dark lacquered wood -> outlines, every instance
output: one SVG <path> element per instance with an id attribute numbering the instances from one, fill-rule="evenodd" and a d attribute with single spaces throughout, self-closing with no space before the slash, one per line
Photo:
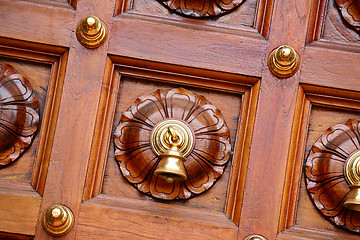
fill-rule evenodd
<path id="1" fill-rule="evenodd" d="M 182 88 L 167 90 L 158 90 L 151 94 L 137 98 L 128 111 L 122 114 L 121 121 L 116 130 L 114 140 L 116 148 L 115 153 L 116 158 L 120 163 L 120 168 L 124 177 L 138 189 L 142 192 L 161 199 L 170 200 L 178 198 L 181 199 L 186 199 L 201 193 L 210 188 L 219 177 L 223 174 L 226 164 L 230 157 L 231 147 L 229 140 L 229 130 L 219 110 L 206 100 L 204 96 L 195 94 Z M 178 120 L 187 124 L 190 128 L 195 137 L 194 142 L 194 146 L 184 163 L 185 171 L 188 178 L 184 181 L 175 181 L 169 184 L 165 180 L 154 175 L 155 170 L 159 164 L 160 160 L 150 145 L 152 131 L 157 124 L 170 119 Z"/>
<path id="2" fill-rule="evenodd" d="M 360 148 L 360 144 L 359 121 L 351 119 L 344 124 L 337 124 L 329 128 L 313 145 L 309 156 L 306 161 L 306 184 L 309 195 L 317 208 L 321 211 L 325 218 L 335 225 L 355 232 L 360 232 L 360 213 L 346 208 L 343 205 L 350 191 L 349 184 L 346 180 L 344 169 L 345 162 L 350 156 Z"/>
<path id="3" fill-rule="evenodd" d="M 10 64 L 1 64 L 0 67 L 0 168 L 4 167 L 18 159 L 21 155 L 31 143 L 39 123 L 39 103 L 28 79 L 15 71 L 15 70 Z"/>

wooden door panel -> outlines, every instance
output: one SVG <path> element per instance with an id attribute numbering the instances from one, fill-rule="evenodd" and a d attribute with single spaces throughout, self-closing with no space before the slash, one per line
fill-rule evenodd
<path id="1" fill-rule="evenodd" d="M 311 144 L 328 125 L 359 116 L 359 75 L 356 68 L 359 64 L 359 36 L 342 18 L 334 0 L 246 0 L 239 8 L 227 15 L 209 20 L 185 18 L 169 12 L 155 0 L 122 1 L 118 0 L 53 0 L 0 0 L 0 58 L 13 64 L 27 75 L 42 76 L 37 85 L 37 91 L 42 94 L 41 124 L 37 137 L 28 152 L 14 164 L 0 172 L 0 238 L 11 232 L 29 238 L 35 234 L 38 239 L 53 239 L 44 232 L 40 223 L 43 212 L 52 204 L 61 203 L 71 208 L 75 217 L 74 229 L 61 239 L 171 238 L 222 239 L 242 239 L 251 234 L 260 234 L 272 239 L 357 239 L 355 235 L 335 228 L 320 215 L 307 196 L 303 177 L 303 163 Z M 185 201 L 178 200 L 171 202 L 156 200 L 137 191 L 122 176 L 113 155 L 113 132 L 121 114 L 139 96 L 157 89 L 182 87 L 204 95 L 221 110 L 230 129 L 233 154 L 224 174 L 216 184 L 203 194 Z M 301 61 L 300 69 L 293 77 L 282 79 L 273 76 L 266 66 L 266 58 L 272 50 L 282 44 L 289 44 L 299 53 Z M 84 17 L 93 13 L 103 20 L 109 29 L 108 40 L 99 49 L 86 49 L 78 43 L 75 34 L 76 24 Z M 20 212 L 24 208 L 32 208 L 25 215 Z M 223 103 L 224 99 L 232 104 Z"/>
<path id="2" fill-rule="evenodd" d="M 67 47 L 69 45 L 72 32 L 75 27 L 74 18 L 75 16 L 74 11 L 70 5 L 66 3 L 57 4 L 45 1 L 42 4 L 40 0 L 35 2 L 27 1 L 21 1 L 1 0 L 0 4 L 2 12 L 2 23 L 0 27 L 1 36 L 4 37 L 26 41 L 48 44 L 50 45 Z M 36 26 L 34 28 L 33 22 Z"/>
<path id="3" fill-rule="evenodd" d="M 188 90 L 204 96 L 210 103 L 219 108 L 230 131 L 230 138 L 232 149 L 234 146 L 237 124 L 240 113 L 241 94 L 222 93 L 218 91 L 204 90 L 187 86 L 162 82 L 150 81 L 149 79 L 145 80 L 123 77 L 120 85 L 118 101 L 113 123 L 112 133 L 114 133 L 116 128 L 120 121 L 121 115 L 132 105 L 136 98 L 154 92 L 158 89 L 165 90 L 180 87 L 184 87 Z M 107 162 L 102 193 L 124 198 L 139 199 L 146 201 L 153 201 L 153 198 L 141 193 L 137 190 L 121 175 L 120 170 L 114 155 L 113 136 L 111 136 L 109 151 Z M 214 211 L 223 212 L 225 203 L 227 186 L 231 164 L 229 162 L 223 175 L 211 188 L 212 190 L 195 197 L 188 201 L 174 201 L 170 205 L 179 205 L 196 208 L 206 209 L 210 211 Z M 122 75 L 121 72 L 116 74 Z"/>
<path id="4" fill-rule="evenodd" d="M 356 239 L 353 233 L 347 232 L 339 228 L 332 225 L 315 207 L 308 195 L 305 184 L 303 168 L 304 161 L 308 156 L 311 148 L 315 141 L 331 126 L 336 124 L 345 122 L 351 118 L 358 119 L 360 115 L 359 111 L 358 94 L 350 93 L 347 91 L 322 87 L 315 87 L 308 85 L 300 85 L 297 103 L 298 103 L 294 120 L 293 133 L 287 169 L 287 182 L 285 185 L 282 210 L 282 215 L 280 222 L 283 229 L 278 235 L 278 239 L 302 239 L 306 236 L 309 239 L 326 239 L 336 237 L 344 239 Z"/>
<path id="5" fill-rule="evenodd" d="M 150 230 L 143 235 L 136 233 L 138 226 L 146 223 L 151 229 L 166 230 L 159 227 L 159 223 L 165 221 L 169 232 L 163 236 L 165 240 L 169 233 L 177 240 L 184 234 L 202 239 L 207 239 L 215 236 L 223 238 L 236 236 L 237 229 L 236 225 L 239 220 L 238 212 L 241 205 L 241 189 L 244 185 L 245 173 L 240 166 L 246 166 L 249 153 L 247 147 L 250 143 L 256 105 L 259 83 L 256 78 L 189 68 L 169 66 L 165 72 L 164 64 L 155 63 L 144 66 L 143 61 L 115 58 L 115 69 L 112 75 L 112 80 L 103 84 L 110 87 L 102 93 L 100 104 L 105 104 L 98 113 L 96 130 L 93 145 L 93 150 L 88 171 L 84 197 L 85 202 L 81 206 L 77 239 L 85 238 L 84 233 L 89 225 L 93 235 L 103 234 L 103 230 L 116 227 L 120 230 L 105 235 L 122 237 L 134 234 L 144 237 L 157 237 L 156 231 Z M 228 165 L 224 174 L 216 184 L 206 192 L 189 200 L 163 201 L 157 200 L 139 192 L 125 180 L 114 157 L 113 132 L 117 125 L 121 115 L 133 102 L 136 98 L 146 93 L 150 93 L 158 89 L 167 89 L 177 87 L 183 87 L 198 94 L 204 94 L 211 103 L 219 106 L 231 133 L 231 141 L 234 153 L 232 163 Z M 101 213 L 104 219 L 102 224 L 97 221 L 98 214 L 88 215 L 87 212 Z M 189 232 L 185 229 L 194 224 L 201 226 Z M 128 225 L 128 231 L 120 231 L 122 224 Z M 232 79 L 226 84 L 219 84 L 224 79 Z M 164 71 L 158 71 L 162 66 Z M 108 213 L 110 205 L 112 210 Z"/>

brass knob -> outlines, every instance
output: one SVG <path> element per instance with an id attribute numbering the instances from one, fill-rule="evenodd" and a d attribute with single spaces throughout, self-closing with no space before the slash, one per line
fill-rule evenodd
<path id="1" fill-rule="evenodd" d="M 100 20 L 100 19 L 95 16 L 90 15 L 81 20 L 77 27 L 76 34 L 78 40 L 84 47 L 89 48 L 96 48 L 100 46 L 106 39 L 107 34 L 107 30 L 106 26 L 103 21 Z"/>
<path id="2" fill-rule="evenodd" d="M 345 207 L 352 210 L 356 211 L 360 211 L 360 151 L 356 151 L 356 152 L 350 155 L 345 164 L 345 168 L 344 169 L 345 173 L 344 174 L 347 181 L 351 190 L 344 204 Z"/>
<path id="3" fill-rule="evenodd" d="M 298 69 L 299 63 L 299 57 L 297 53 L 292 47 L 285 45 L 283 45 L 273 50 L 270 54 L 268 60 L 268 66 L 271 72 L 275 75 L 279 77 L 289 77 L 293 75 L 296 71 Z"/>
<path id="4" fill-rule="evenodd" d="M 61 205 L 54 205 L 50 207 L 49 207 L 44 214 L 42 224 L 43 228 L 49 235 L 54 236 L 62 236 L 68 233 L 71 229 L 73 225 L 74 221 L 73 213 L 72 213 L 70 209 L 65 206 Z"/>
<path id="5" fill-rule="evenodd" d="M 245 238 L 243 239 L 246 240 L 268 240 L 266 238 L 260 235 L 252 235 L 248 236 Z"/>

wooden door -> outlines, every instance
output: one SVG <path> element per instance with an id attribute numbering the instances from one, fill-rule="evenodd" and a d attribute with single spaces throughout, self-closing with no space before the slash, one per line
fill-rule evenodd
<path id="1" fill-rule="evenodd" d="M 335 227 L 319 213 L 307 195 L 303 175 L 303 164 L 312 144 L 328 127 L 351 118 L 359 118 L 360 40 L 358 29 L 343 19 L 342 12 L 334 0 L 248 0 L 237 2 L 239 6 L 223 16 L 207 19 L 188 18 L 171 12 L 155 0 L 122 1 L 118 0 L 28 0 L 24 1 L 0 0 L 0 63 L 8 63 L 29 80 L 39 98 L 40 124 L 32 143 L 23 155 L 12 164 L 0 169 L 0 236 L 4 239 L 53 239 L 41 227 L 43 213 L 54 204 L 62 204 L 70 208 L 74 214 L 75 222 L 71 231 L 60 239 L 240 239 L 255 234 L 271 239 L 358 239 L 359 235 Z M 186 200 L 161 201 L 139 192 L 122 176 L 114 156 L 113 134 L 122 113 L 140 96 L 162 89 L 170 89 L 180 87 L 204 96 L 220 110 L 230 130 L 230 139 L 233 153 L 222 177 L 205 193 Z M 300 68 L 292 77 L 276 78 L 267 68 L 267 58 L 273 49 L 284 44 L 292 46 L 300 56 Z M 87 15 L 95 15 L 104 21 L 109 31 L 106 42 L 97 49 L 88 49 L 79 44 L 75 34 L 76 26 Z"/>

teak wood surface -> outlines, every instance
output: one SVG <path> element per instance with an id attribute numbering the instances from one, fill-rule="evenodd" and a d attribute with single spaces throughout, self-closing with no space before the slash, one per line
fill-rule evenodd
<path id="1" fill-rule="evenodd" d="M 213 19 L 191 19 L 171 13 L 156 0 L 0 0 L 0 64 L 8 63 L 29 80 L 38 97 L 40 117 L 37 133 L 27 151 L 15 162 L 0 170 L 0 239 L 94 239 L 242 239 L 255 233 L 270 239 L 359 239 L 358 234 L 335 227 L 318 212 L 308 196 L 304 180 L 303 165 L 312 145 L 330 126 L 360 117 L 360 38 L 358 29 L 344 19 L 337 4 L 347 1 L 322 0 L 247 0 L 229 14 Z M 230 131 L 230 141 L 233 152 L 221 178 L 209 189 L 200 195 L 186 200 L 163 201 L 152 198 L 134 189 L 122 175 L 115 159 L 113 134 L 123 112 L 140 96 L 151 93 L 158 89 L 167 90 L 181 87 L 203 96 L 221 111 Z M 272 75 L 267 66 L 267 58 L 272 50 L 284 43 L 293 47 L 300 56 L 300 68 L 292 77 L 281 79 Z M 97 49 L 86 49 L 76 40 L 75 31 L 77 23 L 87 15 L 96 15 L 108 26 L 109 34 L 104 44 Z M 41 228 L 42 215 L 52 204 L 64 204 L 73 211 L 75 220 L 73 229 L 63 237 L 51 237 Z"/>

